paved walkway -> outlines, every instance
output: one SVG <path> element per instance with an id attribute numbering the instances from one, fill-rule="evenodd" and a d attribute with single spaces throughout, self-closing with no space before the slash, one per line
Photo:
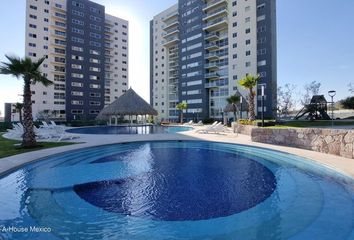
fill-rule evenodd
<path id="1" fill-rule="evenodd" d="M 161 134 L 139 135 L 99 135 L 81 134 L 79 139 L 73 140 L 82 143 L 78 144 L 36 151 L 0 159 L 0 174 L 6 172 L 23 164 L 31 162 L 50 155 L 72 150 L 88 147 L 124 142 L 145 141 L 168 140 L 200 140 L 222 142 L 248 145 L 272 149 L 297 155 L 322 164 L 330 168 L 334 169 L 343 174 L 354 178 L 354 159 L 350 159 L 332 155 L 294 148 L 252 142 L 250 136 L 242 135 L 241 134 L 237 135 L 232 133 L 222 134 L 204 134 L 198 133 L 194 130 L 183 132 L 176 134 Z"/>

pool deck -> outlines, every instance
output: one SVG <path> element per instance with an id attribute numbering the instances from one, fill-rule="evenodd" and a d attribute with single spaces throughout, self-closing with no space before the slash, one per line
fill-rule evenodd
<path id="1" fill-rule="evenodd" d="M 354 179 L 354 159 L 346 158 L 327 154 L 306 150 L 295 148 L 274 145 L 252 142 L 250 136 L 232 133 L 218 134 L 207 134 L 197 133 L 196 130 L 201 127 L 197 127 L 193 130 L 192 130 L 175 134 L 161 134 L 139 135 L 103 135 L 79 134 L 80 138 L 73 140 L 69 140 L 72 142 L 80 142 L 77 144 L 53 148 L 30 152 L 13 156 L 0 159 L 0 174 L 5 173 L 24 164 L 55 154 L 87 147 L 126 142 L 147 141 L 185 140 L 209 141 L 238 144 L 267 148 L 293 154 L 303 157 L 326 166 Z"/>

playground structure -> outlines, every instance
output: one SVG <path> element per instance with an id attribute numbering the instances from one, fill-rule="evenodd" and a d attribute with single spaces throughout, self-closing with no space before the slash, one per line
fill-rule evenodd
<path id="1" fill-rule="evenodd" d="M 305 115 L 308 114 L 306 117 L 307 120 L 331 120 L 330 116 L 327 113 L 327 105 L 328 103 L 324 96 L 325 95 L 314 95 L 311 100 L 310 103 L 305 105 L 299 112 L 296 116 L 295 119 L 297 120 L 301 118 Z"/>

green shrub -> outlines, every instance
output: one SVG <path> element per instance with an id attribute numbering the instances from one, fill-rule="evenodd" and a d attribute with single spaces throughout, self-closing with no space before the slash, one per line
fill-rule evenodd
<path id="1" fill-rule="evenodd" d="M 254 125 L 255 123 L 256 122 L 248 119 L 239 119 L 238 122 L 239 124 L 244 125 Z"/>
<path id="2" fill-rule="evenodd" d="M 102 121 L 92 120 L 88 121 L 87 119 L 87 121 L 81 120 L 74 120 L 76 121 L 72 121 L 66 124 L 69 126 L 74 127 L 94 126 L 98 126 L 97 125 L 101 126 L 106 125 L 106 121 Z"/>
<path id="3" fill-rule="evenodd" d="M 8 122 L 0 122 L 0 132 L 6 132 L 7 129 L 12 129 L 12 123 Z"/>

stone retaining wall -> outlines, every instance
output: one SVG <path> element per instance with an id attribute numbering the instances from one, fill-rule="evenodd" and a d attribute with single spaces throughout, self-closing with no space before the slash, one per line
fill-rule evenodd
<path id="1" fill-rule="evenodd" d="M 276 129 L 268 128 L 252 128 L 251 133 L 251 137 L 252 141 L 299 148 L 330 154 L 332 154 L 348 158 L 354 158 L 354 131 L 352 130 L 329 129 L 309 128 Z"/>

